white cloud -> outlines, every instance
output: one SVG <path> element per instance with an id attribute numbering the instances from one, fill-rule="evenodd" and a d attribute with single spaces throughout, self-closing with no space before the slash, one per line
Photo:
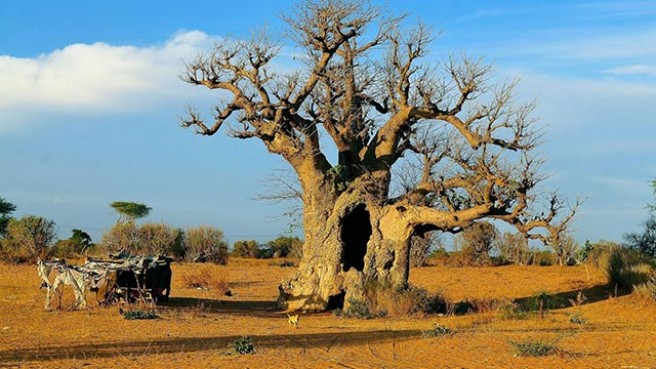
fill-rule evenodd
<path id="1" fill-rule="evenodd" d="M 656 55 L 656 29 L 651 29 L 638 32 L 628 32 L 624 34 L 610 34 L 594 37 L 580 38 L 572 40 L 560 40 L 536 44 L 529 49 L 534 53 L 555 56 L 565 59 L 610 59 L 643 57 Z"/>
<path id="2" fill-rule="evenodd" d="M 598 80 L 581 77 L 566 77 L 532 73 L 516 70 L 507 74 L 521 77 L 521 82 L 518 87 L 518 93 L 522 99 L 538 99 L 538 109 L 536 113 L 542 122 L 556 129 L 587 126 L 593 126 L 599 128 L 610 125 L 623 125 L 631 123 L 634 128 L 638 126 L 653 126 L 653 117 L 656 113 L 656 107 L 653 103 L 656 99 L 656 86 L 643 81 L 621 81 L 613 79 L 602 79 Z"/>
<path id="3" fill-rule="evenodd" d="M 640 64 L 635 64 L 631 65 L 621 66 L 605 70 L 605 73 L 616 75 L 635 75 L 656 76 L 656 66 L 651 66 Z"/>
<path id="4" fill-rule="evenodd" d="M 643 181 L 629 179 L 625 178 L 606 176 L 595 176 L 590 179 L 595 183 L 604 186 L 608 189 L 613 189 L 618 192 L 625 193 L 639 193 L 648 192 L 650 188 L 649 182 L 645 180 Z"/>
<path id="5" fill-rule="evenodd" d="M 0 120 L 0 131 L 22 124 L 34 117 L 54 112 L 68 115 L 101 114 L 140 110 L 169 98 L 188 96 L 191 87 L 180 82 L 178 77 L 183 67 L 182 60 L 188 60 L 194 57 L 198 51 L 208 48 L 216 39 L 198 31 L 180 32 L 163 44 L 149 47 L 117 46 L 103 43 L 85 44 L 74 44 L 34 58 L 18 58 L 0 54 L 0 113 L 5 119 Z"/>

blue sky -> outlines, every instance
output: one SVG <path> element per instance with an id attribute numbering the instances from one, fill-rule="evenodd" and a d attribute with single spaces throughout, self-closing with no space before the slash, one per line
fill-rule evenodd
<path id="1" fill-rule="evenodd" d="M 217 98 L 212 92 L 185 85 L 177 79 L 185 61 L 220 38 L 247 36 L 252 29 L 266 25 L 274 31 L 283 26 L 278 16 L 293 3 L 265 1 L 231 2 L 207 1 L 115 1 L 109 2 L 5 0 L 0 15 L 0 195 L 18 206 L 16 215 L 37 214 L 56 220 L 60 237 L 68 237 L 72 228 L 86 229 L 96 239 L 116 220 L 107 203 L 117 200 L 140 201 L 154 208 L 147 221 L 163 221 L 181 227 L 205 224 L 221 227 L 230 241 L 247 238 L 267 240 L 287 231 L 287 220 L 276 218 L 284 209 L 251 199 L 266 190 L 266 176 L 286 165 L 255 141 L 238 141 L 222 134 L 205 138 L 178 127 L 177 120 L 189 103 L 202 109 L 209 108 Z M 433 48 L 435 61 L 451 52 L 481 56 L 494 63 L 499 77 L 521 78 L 517 100 L 538 100 L 536 115 L 545 130 L 547 143 L 540 149 L 548 160 L 543 169 L 551 176 L 544 186 L 558 190 L 573 199 L 577 194 L 587 198 L 573 227 L 577 240 L 620 239 L 624 232 L 635 231 L 648 214 L 645 205 L 654 199 L 648 182 L 656 177 L 656 31 L 656 1 L 388 1 L 390 11 L 416 16 L 442 33 Z"/>

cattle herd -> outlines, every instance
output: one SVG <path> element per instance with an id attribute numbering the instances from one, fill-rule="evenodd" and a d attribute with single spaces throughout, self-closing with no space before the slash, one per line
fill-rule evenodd
<path id="1" fill-rule="evenodd" d="M 36 263 L 38 274 L 42 281 L 41 287 L 47 290 L 45 306 L 46 310 L 51 309 L 51 294 L 57 297 L 58 307 L 61 307 L 62 286 L 67 285 L 71 287 L 76 299 L 74 309 L 86 308 L 87 302 L 87 292 L 95 292 L 96 300 L 99 304 L 109 304 L 121 300 L 129 302 L 142 301 L 155 303 L 168 300 L 170 294 L 172 273 L 170 265 L 171 258 L 162 255 L 151 256 L 114 255 L 107 259 L 98 259 L 89 257 L 83 265 L 72 265 L 62 259 L 40 260 Z"/>

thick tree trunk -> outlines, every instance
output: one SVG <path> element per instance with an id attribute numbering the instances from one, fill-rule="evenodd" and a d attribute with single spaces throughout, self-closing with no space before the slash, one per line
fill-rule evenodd
<path id="1" fill-rule="evenodd" d="M 299 269 L 295 275 L 280 285 L 279 307 L 291 310 L 317 311 L 334 308 L 347 308 L 352 301 L 364 301 L 365 286 L 373 282 L 379 286 L 398 287 L 407 285 L 409 266 L 409 241 L 412 230 L 405 226 L 397 211 L 392 208 L 365 201 L 357 191 L 341 194 L 336 200 L 331 200 L 329 196 L 318 193 L 306 197 L 304 213 L 305 241 L 302 258 Z"/>

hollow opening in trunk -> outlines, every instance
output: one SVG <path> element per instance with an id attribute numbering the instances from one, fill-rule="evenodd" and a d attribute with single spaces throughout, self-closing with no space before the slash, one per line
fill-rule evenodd
<path id="1" fill-rule="evenodd" d="M 328 300 L 326 309 L 329 310 L 343 309 L 346 292 L 347 291 L 343 290 L 338 294 L 330 296 Z"/>
<path id="2" fill-rule="evenodd" d="M 370 219 L 370 215 L 365 204 L 359 204 L 347 213 L 342 220 L 341 235 L 344 250 L 343 253 L 343 263 L 344 271 L 348 271 L 352 267 L 359 271 L 363 271 L 364 267 L 364 260 L 367 250 L 367 245 L 372 233 L 372 228 Z"/>

